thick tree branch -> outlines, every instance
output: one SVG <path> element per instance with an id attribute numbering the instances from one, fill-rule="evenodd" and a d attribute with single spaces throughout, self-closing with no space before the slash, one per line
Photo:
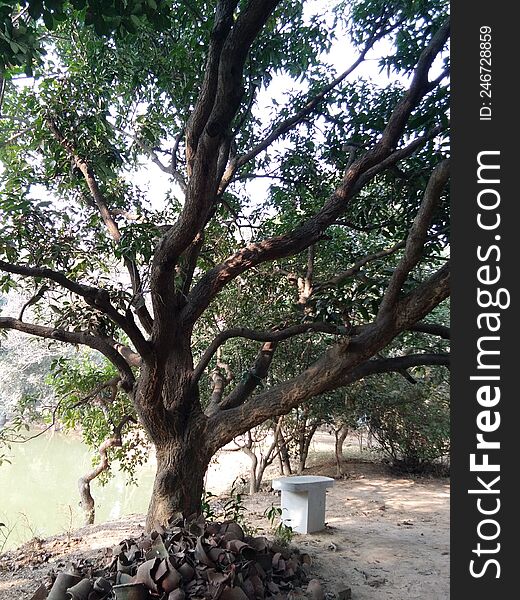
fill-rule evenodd
<path id="1" fill-rule="evenodd" d="M 278 344 L 277 342 L 265 342 L 262 346 L 251 368 L 247 374 L 229 394 L 222 400 L 218 406 L 219 410 L 226 410 L 242 404 L 253 392 L 267 376 L 270 367 Z"/>
<path id="2" fill-rule="evenodd" d="M 116 308 L 112 305 L 109 294 L 106 290 L 99 288 L 79 283 L 70 279 L 63 273 L 42 267 L 31 267 L 23 265 L 17 265 L 5 262 L 0 260 L 0 270 L 25 277 L 42 278 L 47 279 L 56 283 L 73 293 L 81 297 L 86 301 L 88 305 L 106 315 L 127 334 L 138 352 L 145 360 L 150 352 L 150 346 L 134 323 L 125 316 L 118 312 Z"/>
<path id="3" fill-rule="evenodd" d="M 198 381 L 214 355 L 222 344 L 229 339 L 239 337 L 251 340 L 265 342 L 278 342 L 309 332 L 319 332 L 337 335 L 345 335 L 348 330 L 344 327 L 339 327 L 328 323 L 320 322 L 315 323 L 308 323 L 296 325 L 282 329 L 271 331 L 258 331 L 241 327 L 232 328 L 224 331 L 217 335 L 208 348 L 207 348 L 193 372 L 192 378 L 193 384 Z"/>
<path id="4" fill-rule="evenodd" d="M 404 253 L 402 258 L 391 277 L 379 308 L 378 316 L 383 315 L 392 309 L 396 302 L 402 287 L 412 269 L 417 265 L 421 258 L 433 214 L 449 176 L 449 161 L 445 160 L 436 167 L 429 180 L 421 205 L 408 234 Z"/>
<path id="5" fill-rule="evenodd" d="M 0 329 L 11 329 L 20 331 L 34 336 L 77 345 L 84 345 L 100 352 L 117 368 L 121 376 L 121 382 L 122 388 L 126 391 L 131 391 L 135 380 L 134 375 L 130 366 L 119 352 L 103 338 L 84 332 L 73 332 L 58 328 L 48 327 L 30 323 L 27 323 L 11 317 L 0 317 Z"/>
<path id="6" fill-rule="evenodd" d="M 199 140 L 213 107 L 218 83 L 218 79 L 220 59 L 224 43 L 234 22 L 233 14 L 238 4 L 238 0 L 220 0 L 216 7 L 213 28 L 211 34 L 203 82 L 194 109 L 187 125 L 186 146 L 186 152 L 188 176 L 191 177 L 193 170 L 193 164 Z"/>
<path id="7" fill-rule="evenodd" d="M 266 419 L 285 414 L 301 402 L 328 391 L 335 389 L 364 376 L 365 364 L 402 331 L 411 327 L 418 322 L 449 295 L 449 272 L 448 265 L 444 265 L 438 272 L 398 302 L 394 316 L 384 318 L 358 329 L 358 333 L 335 344 L 317 360 L 297 376 L 285 382 L 269 388 L 253 396 L 238 406 L 209 415 L 208 430 L 212 432 L 212 439 L 219 443 L 233 439 L 236 435 L 244 432 Z"/>
<path id="8" fill-rule="evenodd" d="M 233 13 L 238 2 L 222 0 L 218 3 L 204 82 L 195 108 L 187 128 L 187 159 L 189 180 L 183 209 L 176 223 L 160 240 L 154 258 L 151 277 L 152 295 L 155 311 L 159 311 L 162 321 L 168 318 L 166 306 L 176 293 L 171 283 L 171 273 L 178 259 L 205 225 L 208 215 L 215 201 L 218 184 L 218 166 L 222 145 L 226 143 L 231 123 L 239 108 L 243 93 L 243 71 L 246 58 L 252 44 L 280 0 L 251 0 L 239 14 L 233 25 Z"/>
<path id="9" fill-rule="evenodd" d="M 449 32 L 449 27 L 446 23 L 433 37 L 430 43 L 421 54 L 409 89 L 396 106 L 380 139 L 366 154 L 355 161 L 347 171 L 341 184 L 320 211 L 301 226 L 289 233 L 250 244 L 216 267 L 207 272 L 193 289 L 188 298 L 188 305 L 185 310 L 187 319 L 195 321 L 205 309 L 218 292 L 230 281 L 239 274 L 263 262 L 295 254 L 310 246 L 321 238 L 324 232 L 347 208 L 350 201 L 355 195 L 373 176 L 415 150 L 430 137 L 432 133 L 415 140 L 399 151 L 394 151 L 410 115 L 428 89 L 428 73 L 435 56 L 439 53 L 447 39 Z"/>
<path id="10" fill-rule="evenodd" d="M 400 373 L 410 368 L 420 366 L 445 366 L 449 368 L 450 364 L 450 355 L 442 353 L 435 354 L 431 353 L 420 353 L 397 357 L 368 360 L 365 364 L 354 370 L 345 377 L 343 385 L 347 385 L 364 377 L 384 373 L 393 372 Z"/>
<path id="11" fill-rule="evenodd" d="M 408 329 L 411 331 L 429 334 L 441 337 L 443 339 L 449 340 L 451 337 L 450 328 L 446 326 L 439 324 L 421 322 L 414 325 Z"/>
<path id="12" fill-rule="evenodd" d="M 409 90 L 395 108 L 388 122 L 378 143 L 363 159 L 368 162 L 372 161 L 374 157 L 386 150 L 393 149 L 401 135 L 410 115 L 421 99 L 430 89 L 430 83 L 428 79 L 428 74 L 433 61 L 442 49 L 448 39 L 450 31 L 450 24 L 447 20 L 433 36 L 431 41 L 421 54 L 417 63 Z"/>
<path id="13" fill-rule="evenodd" d="M 392 153 L 385 159 L 361 175 L 350 190 L 344 185 L 338 189 L 321 211 L 300 227 L 284 235 L 266 239 L 260 242 L 249 244 L 219 265 L 208 271 L 201 278 L 188 298 L 187 317 L 194 320 L 200 315 L 224 286 L 239 274 L 261 263 L 296 254 L 319 240 L 328 226 L 335 224 L 337 217 L 347 210 L 349 201 L 376 175 L 399 161 L 412 155 L 419 148 L 441 131 L 442 127 L 435 127 L 430 132 L 417 138 L 402 148 Z"/>
<path id="14" fill-rule="evenodd" d="M 378 174 L 388 169 L 392 169 L 400 161 L 413 155 L 417 150 L 425 145 L 425 143 L 433 139 L 445 130 L 444 126 L 437 125 L 423 135 L 416 138 L 408 144 L 396 150 L 367 170 L 367 171 L 360 175 L 354 187 L 354 194 L 360 190 L 372 179 Z"/>

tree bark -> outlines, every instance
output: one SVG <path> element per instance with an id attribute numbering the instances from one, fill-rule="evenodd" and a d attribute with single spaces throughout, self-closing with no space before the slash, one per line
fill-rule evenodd
<path id="1" fill-rule="evenodd" d="M 287 441 L 281 430 L 279 436 L 280 451 L 280 455 L 282 467 L 281 474 L 284 475 L 292 475 L 292 468 L 290 463 L 290 459 Z"/>
<path id="2" fill-rule="evenodd" d="M 157 469 L 146 521 L 146 529 L 150 531 L 160 526 L 166 525 L 173 519 L 181 516 L 186 518 L 192 515 L 200 514 L 202 497 L 204 486 L 204 477 L 211 458 L 197 440 L 186 443 L 186 441 L 177 439 L 156 448 Z"/>
<path id="3" fill-rule="evenodd" d="M 108 453 L 109 448 L 122 447 L 122 430 L 128 422 L 135 422 L 135 419 L 130 415 L 125 415 L 114 429 L 113 435 L 103 441 L 98 450 L 100 457 L 100 461 L 98 465 L 78 480 L 78 486 L 80 497 L 80 503 L 85 515 L 85 525 L 90 525 L 94 524 L 95 516 L 95 504 L 94 499 L 91 493 L 90 483 L 103 472 L 110 468 L 110 463 Z M 117 388 L 114 388 L 114 400 Z M 113 385 L 117 386 L 117 382 Z"/>
<path id="4" fill-rule="evenodd" d="M 197 387 L 191 384 L 193 364 L 189 340 L 190 331 L 183 332 L 172 326 L 170 330 L 172 334 L 168 349 L 157 353 L 154 360 L 143 364 L 134 400 L 140 420 L 155 448 L 157 469 L 145 527 L 150 531 L 159 526 L 167 525 L 171 519 L 182 515 L 184 519 L 200 513 L 205 474 L 212 456 L 220 446 L 210 446 L 208 432 L 206 428 L 207 418 L 202 412 Z"/>
<path id="5" fill-rule="evenodd" d="M 334 429 L 335 437 L 335 453 L 337 472 L 337 476 L 340 477 L 344 474 L 343 471 L 343 464 L 344 460 L 343 451 L 343 445 L 346 438 L 350 429 L 348 427 L 344 422 L 338 430 Z"/>
<path id="6" fill-rule="evenodd" d="M 299 452 L 298 475 L 302 474 L 305 468 L 309 450 L 312 439 L 319 425 L 319 422 L 314 422 L 309 426 L 307 416 L 305 416 L 300 426 L 299 439 Z"/>
<path id="7" fill-rule="evenodd" d="M 275 458 L 279 456 L 279 439 L 282 423 L 282 418 L 279 418 L 273 433 L 273 442 L 263 451 L 260 443 L 255 450 L 253 439 L 250 431 L 247 435 L 247 443 L 241 448 L 251 460 L 250 472 L 249 491 L 251 495 L 260 491 L 261 485 L 266 468 L 271 465 Z"/>

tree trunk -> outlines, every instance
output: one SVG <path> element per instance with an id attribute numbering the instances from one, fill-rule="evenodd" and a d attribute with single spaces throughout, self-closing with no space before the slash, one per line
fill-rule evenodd
<path id="1" fill-rule="evenodd" d="M 335 452 L 336 464 L 337 476 L 340 477 L 344 474 L 343 471 L 343 464 L 344 460 L 343 451 L 343 444 L 348 434 L 349 430 L 348 426 L 344 422 L 338 430 L 334 429 L 335 437 Z"/>
<path id="2" fill-rule="evenodd" d="M 193 363 L 187 336 L 177 336 L 172 333 L 167 356 L 143 365 L 134 400 L 141 421 L 155 447 L 157 469 L 145 527 L 149 531 L 168 524 L 172 519 L 200 514 L 205 474 L 212 456 L 219 446 L 210 448 L 209 433 L 206 428 L 207 418 L 202 412 L 197 389 L 191 382 Z"/>
<path id="3" fill-rule="evenodd" d="M 285 475 L 284 468 L 284 464 L 282 460 L 281 453 L 282 449 L 279 441 L 277 445 L 278 447 L 277 459 L 278 465 L 278 470 L 280 475 Z"/>
<path id="4" fill-rule="evenodd" d="M 93 525 L 95 520 L 95 504 L 94 499 L 91 493 L 89 478 L 81 477 L 78 481 L 78 487 L 80 498 L 80 505 L 84 514 L 84 525 Z"/>
<path id="5" fill-rule="evenodd" d="M 304 429 L 304 432 L 302 434 L 302 438 L 300 441 L 300 452 L 298 470 L 298 474 L 301 475 L 305 468 L 311 442 L 314 435 L 318 427 L 318 423 L 314 423 L 310 428 L 308 432 Z"/>
<path id="6" fill-rule="evenodd" d="M 84 512 L 85 518 L 84 525 L 90 525 L 94 524 L 95 518 L 95 504 L 90 485 L 93 480 L 110 467 L 108 452 L 110 448 L 122 446 L 122 430 L 129 421 L 135 422 L 135 419 L 128 415 L 123 417 L 121 421 L 114 430 L 113 436 L 105 439 L 99 447 L 98 451 L 100 456 L 100 461 L 98 465 L 78 480 L 78 486 L 80 497 L 80 504 Z"/>
<path id="7" fill-rule="evenodd" d="M 258 487 L 257 478 L 257 474 L 258 458 L 255 452 L 254 453 L 251 437 L 249 437 L 249 444 L 242 447 L 243 452 L 248 456 L 251 462 L 250 467 L 249 492 L 250 496 L 259 491 Z"/>
<path id="8" fill-rule="evenodd" d="M 278 445 L 281 426 L 281 420 L 279 420 L 275 428 L 273 440 L 269 447 L 263 453 L 261 446 L 257 446 L 256 451 L 254 445 L 251 431 L 248 432 L 248 438 L 246 444 L 241 448 L 251 460 L 250 472 L 249 491 L 251 495 L 260 491 L 261 485 L 266 468 L 274 461 L 275 457 L 279 455 Z"/>
<path id="9" fill-rule="evenodd" d="M 282 432 L 280 430 L 279 437 L 280 451 L 280 455 L 282 463 L 282 468 L 281 475 L 292 475 L 292 468 L 290 463 L 290 459 L 287 441 Z"/>
<path id="10" fill-rule="evenodd" d="M 171 520 L 181 516 L 187 518 L 201 513 L 201 500 L 204 488 L 204 477 L 211 458 L 199 443 L 187 443 L 173 439 L 168 443 L 156 447 L 157 469 L 146 521 L 146 529 L 150 531 L 160 526 L 167 525 Z"/>

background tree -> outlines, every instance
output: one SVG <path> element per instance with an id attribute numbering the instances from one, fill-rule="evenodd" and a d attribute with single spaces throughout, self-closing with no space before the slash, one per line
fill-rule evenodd
<path id="1" fill-rule="evenodd" d="M 304 14 L 305 3 L 275 0 L 149 3 L 144 15 L 131 18 L 119 3 L 31 1 L 4 18 L 31 33 L 31 69 L 24 74 L 7 49 L 1 99 L 2 225 L 0 244 L 3 291 L 17 286 L 33 299 L 34 319 L 0 316 L 0 328 L 87 347 L 103 354 L 116 367 L 119 388 L 128 394 L 156 452 L 157 474 L 148 515 L 148 526 L 199 511 L 204 474 L 212 455 L 236 436 L 319 395 L 377 373 L 401 370 L 420 364 L 448 364 L 447 354 L 427 350 L 399 356 L 384 351 L 393 340 L 412 328 L 434 336 L 439 330 L 421 321 L 448 296 L 447 236 L 448 178 L 446 135 L 448 125 L 447 4 L 438 0 L 340 2 L 329 15 Z M 288 339 L 303 335 L 313 349 L 313 359 L 282 382 L 263 385 Z M 171 178 L 162 198 L 149 197 L 135 180 L 144 157 Z M 349 31 L 353 57 L 337 75 L 324 57 L 335 33 Z M 356 70 L 371 52 L 392 77 L 381 86 L 356 76 Z M 276 75 L 284 75 L 285 102 L 261 109 Z M 267 192 L 248 184 L 253 178 L 272 181 Z"/>

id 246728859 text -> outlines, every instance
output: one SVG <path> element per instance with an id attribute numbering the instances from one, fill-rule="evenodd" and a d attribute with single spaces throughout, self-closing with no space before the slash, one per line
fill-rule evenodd
<path id="1" fill-rule="evenodd" d="M 492 117 L 492 28 L 489 26 L 481 26 L 479 40 L 480 45 L 479 58 L 479 94 L 480 98 L 479 119 L 482 121 L 490 121 Z"/>

